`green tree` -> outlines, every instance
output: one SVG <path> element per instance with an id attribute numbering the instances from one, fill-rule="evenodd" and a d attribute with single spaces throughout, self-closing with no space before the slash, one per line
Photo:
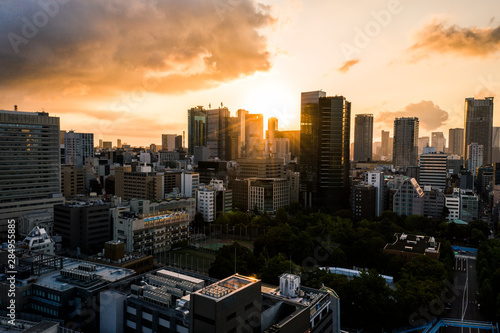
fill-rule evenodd
<path id="1" fill-rule="evenodd" d="M 236 272 L 242 275 L 247 275 L 251 276 L 258 273 L 259 263 L 257 259 L 249 249 L 240 245 L 240 244 L 236 242 L 231 245 L 226 245 L 218 250 L 215 261 L 211 265 L 209 269 L 209 276 L 219 279 L 225 278 L 235 273 L 235 264 L 236 266 Z M 235 258 L 235 253 L 236 255 L 236 261 Z"/>
<path id="2" fill-rule="evenodd" d="M 291 270 L 293 274 L 299 273 L 299 267 L 292 262 L 291 260 L 287 259 L 283 253 L 281 253 L 269 260 L 265 263 L 264 268 L 261 275 L 262 282 L 267 283 L 274 285 L 279 285 L 279 276 L 284 273 L 288 273 Z"/>

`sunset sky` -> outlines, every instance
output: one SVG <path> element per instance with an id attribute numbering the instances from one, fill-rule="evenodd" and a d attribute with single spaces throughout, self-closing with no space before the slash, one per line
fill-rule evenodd
<path id="1" fill-rule="evenodd" d="M 420 120 L 420 136 L 429 135 L 431 131 L 444 131 L 447 138 L 449 127 L 463 127 L 464 98 L 500 95 L 500 2 L 496 0 L 476 2 L 461 0 L 446 1 L 414 0 L 389 1 L 249 0 L 111 0 L 38 0 L 1 0 L 0 5 L 0 109 L 12 110 L 16 103 L 21 111 L 46 111 L 61 118 L 61 129 L 94 133 L 95 140 L 114 141 L 118 138 L 131 145 L 161 144 L 161 134 L 180 134 L 187 129 L 187 109 L 199 105 L 216 107 L 223 103 L 234 114 L 239 108 L 279 118 L 279 129 L 298 129 L 300 120 L 300 95 L 301 91 L 324 90 L 329 95 L 344 95 L 352 104 L 352 116 L 361 113 L 374 113 L 374 141 L 379 140 L 382 128 L 392 132 L 394 116 L 417 116 Z M 500 126 L 499 102 L 498 96 L 495 102 L 494 126 Z"/>

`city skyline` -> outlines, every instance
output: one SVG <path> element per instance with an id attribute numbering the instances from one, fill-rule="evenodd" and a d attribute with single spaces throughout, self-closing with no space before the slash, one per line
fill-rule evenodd
<path id="1" fill-rule="evenodd" d="M 300 92 L 322 89 L 333 95 L 345 95 L 352 103 L 352 121 L 357 114 L 374 114 L 374 141 L 380 141 L 380 130 L 390 130 L 395 117 L 419 117 L 421 136 L 430 136 L 432 131 L 448 133 L 448 128 L 464 128 L 464 98 L 496 97 L 500 90 L 500 70 L 497 65 L 499 19 L 492 16 L 500 7 L 494 0 L 472 7 L 465 1 L 444 2 L 375 1 L 352 4 L 342 4 L 286 0 L 257 2 L 249 0 L 204 2 L 195 1 L 173 2 L 147 2 L 140 5 L 130 1 L 109 5 L 95 2 L 53 1 L 37 3 L 22 1 L 4 3 L 0 7 L 0 16 L 5 23 L 0 29 L 2 84 L 5 88 L 0 100 L 0 109 L 11 110 L 17 105 L 20 111 L 44 111 L 61 118 L 61 129 L 94 134 L 94 140 L 114 141 L 118 138 L 134 147 L 160 143 L 162 133 L 182 134 L 187 128 L 187 110 L 197 106 L 228 107 L 232 117 L 239 108 L 254 114 L 264 114 L 264 124 L 270 116 L 278 118 L 280 129 L 300 129 Z M 119 32 L 136 26 L 139 20 L 142 27 L 124 38 Z M 500 125 L 500 116 L 494 112 L 493 126 Z M 338 20 L 328 20 L 332 12 L 338 13 Z"/>

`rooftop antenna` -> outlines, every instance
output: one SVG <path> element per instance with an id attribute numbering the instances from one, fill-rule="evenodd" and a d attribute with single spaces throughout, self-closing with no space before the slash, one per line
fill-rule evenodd
<path id="1" fill-rule="evenodd" d="M 290 266 L 290 276 L 292 273 L 292 266 L 291 255 L 290 257 L 290 262 L 289 260 Z"/>
<path id="2" fill-rule="evenodd" d="M 16 105 L 14 105 L 14 111 L 18 111 L 18 106 Z"/>
<path id="3" fill-rule="evenodd" d="M 238 273 L 237 272 L 236 267 L 236 247 L 235 245 L 234 252 L 235 252 L 234 257 L 235 258 L 234 261 L 235 259 L 234 264 L 234 274 Z"/>

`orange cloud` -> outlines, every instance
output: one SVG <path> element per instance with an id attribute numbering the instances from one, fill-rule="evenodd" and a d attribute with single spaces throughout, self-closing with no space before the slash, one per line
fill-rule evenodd
<path id="1" fill-rule="evenodd" d="M 412 103 L 408 105 L 401 111 L 397 111 L 393 112 L 389 111 L 380 112 L 377 121 L 383 123 L 385 128 L 393 126 L 395 118 L 402 117 L 418 117 L 420 127 L 426 130 L 434 130 L 446 124 L 449 116 L 448 112 L 442 109 L 431 101 L 422 101 L 418 103 Z"/>
<path id="2" fill-rule="evenodd" d="M 351 68 L 353 66 L 357 64 L 360 60 L 358 59 L 353 59 L 351 60 L 345 61 L 341 67 L 337 69 L 339 70 L 337 71 L 344 73 L 348 72 Z"/>
<path id="3" fill-rule="evenodd" d="M 146 0 L 141 2 L 130 0 L 109 2 L 96 0 L 72 1 L 57 6 L 57 13 L 52 7 L 53 15 L 39 3 L 28 0 L 11 1 L 0 8 L 0 85 L 23 89 L 27 92 L 46 93 L 62 96 L 104 96 L 122 92 L 141 91 L 165 93 L 176 93 L 214 87 L 222 83 L 261 71 L 268 71 L 271 66 L 266 38 L 259 34 L 258 30 L 274 24 L 275 20 L 270 13 L 270 7 L 255 4 L 253 0 L 230 1 L 223 7 L 212 1 L 179 0 L 171 1 Z M 38 21 L 40 12 L 47 17 L 46 21 Z M 31 24 L 36 31 L 29 35 Z"/>
<path id="4" fill-rule="evenodd" d="M 500 26 L 495 28 L 487 27 L 460 27 L 456 25 L 446 26 L 443 22 L 434 21 L 421 29 L 416 36 L 416 41 L 408 50 L 411 55 L 413 61 L 417 61 L 425 57 L 431 53 L 452 53 L 464 56 L 473 57 L 487 57 L 496 54 L 500 49 Z"/>

